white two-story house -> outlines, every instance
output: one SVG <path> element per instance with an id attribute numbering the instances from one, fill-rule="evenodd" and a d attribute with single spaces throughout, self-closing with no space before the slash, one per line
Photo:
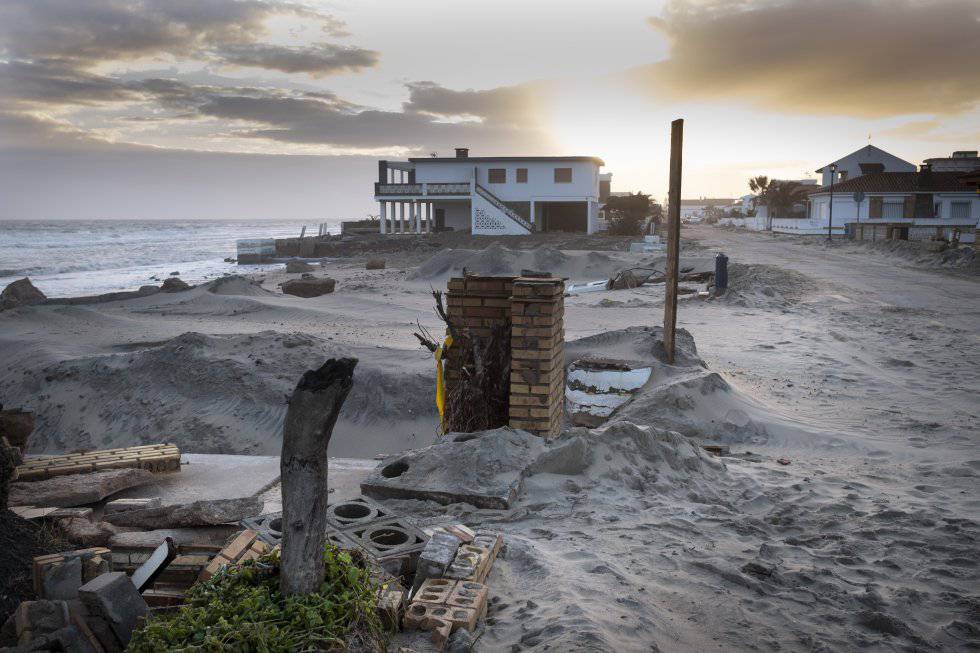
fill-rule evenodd
<path id="1" fill-rule="evenodd" d="M 419 233 L 452 229 L 487 235 L 513 235 L 553 231 L 594 233 L 599 225 L 601 158 L 585 156 L 527 157 L 470 157 L 467 148 L 457 148 L 455 157 L 429 157 L 411 158 L 406 161 L 379 161 L 379 177 L 374 189 L 380 210 L 380 232 L 386 234 Z"/>

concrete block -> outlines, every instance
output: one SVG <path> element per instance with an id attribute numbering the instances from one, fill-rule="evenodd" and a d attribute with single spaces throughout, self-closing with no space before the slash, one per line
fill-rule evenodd
<path id="1" fill-rule="evenodd" d="M 146 603 L 127 575 L 121 572 L 112 572 L 98 577 L 79 588 L 79 597 L 91 615 L 106 620 L 117 642 L 124 647 L 129 643 L 132 634 L 140 620 L 148 611 Z"/>
<path id="2" fill-rule="evenodd" d="M 473 630 L 479 617 L 478 613 L 474 609 L 418 602 L 413 601 L 406 612 L 403 622 L 406 629 L 411 630 L 421 629 L 428 630 L 433 628 L 433 622 L 447 621 L 452 625 L 452 629 L 462 627 L 468 630 Z"/>
<path id="3" fill-rule="evenodd" d="M 77 598 L 78 592 L 83 583 L 83 562 L 79 557 L 65 559 L 61 562 L 48 565 L 43 568 L 41 581 L 42 589 L 41 598 L 52 600 L 69 600 Z"/>
<path id="4" fill-rule="evenodd" d="M 473 609 L 481 616 L 485 615 L 489 594 L 489 589 L 486 585 L 477 582 L 465 581 L 458 581 L 453 587 L 446 601 L 446 604 L 453 607 L 461 607 Z"/>
<path id="5" fill-rule="evenodd" d="M 456 581 L 442 578 L 430 578 L 423 582 L 422 584 L 413 596 L 413 601 L 441 605 L 445 605 L 449 599 L 456 586 Z"/>
<path id="6" fill-rule="evenodd" d="M 455 558 L 460 545 L 460 540 L 455 536 L 437 529 L 433 534 L 420 555 L 416 565 L 416 571 L 413 583 L 413 590 L 419 589 L 426 580 L 432 578 L 438 578 L 445 574 Z"/>

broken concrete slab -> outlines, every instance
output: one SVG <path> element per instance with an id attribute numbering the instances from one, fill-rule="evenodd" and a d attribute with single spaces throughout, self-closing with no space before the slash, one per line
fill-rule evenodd
<path id="1" fill-rule="evenodd" d="M 85 547 L 99 547 L 106 546 L 111 538 L 118 533 L 125 530 L 107 522 L 93 522 L 87 519 L 77 518 L 58 519 L 57 522 L 64 532 L 66 539 L 75 544 Z"/>
<path id="2" fill-rule="evenodd" d="M 34 481 L 11 483 L 10 500 L 15 505 L 25 505 L 67 507 L 78 506 L 95 503 L 124 489 L 147 484 L 154 480 L 154 473 L 141 469 L 114 469 L 84 474 L 75 474 Z"/>
<path id="3" fill-rule="evenodd" d="M 102 575 L 79 588 L 79 597 L 88 610 L 89 614 L 102 619 L 107 622 L 116 640 L 124 647 L 129 643 L 131 637 L 141 618 L 147 614 L 148 607 L 137 589 L 126 574 L 121 572 L 112 572 Z"/>
<path id="4" fill-rule="evenodd" d="M 487 431 L 464 434 L 450 434 L 436 444 L 386 458 L 361 485 L 363 494 L 375 498 L 410 498 L 435 501 L 442 504 L 465 502 L 480 508 L 508 509 L 519 493 L 527 467 L 546 450 L 547 444 L 544 439 L 523 431 L 505 427 Z"/>
<path id="5" fill-rule="evenodd" d="M 232 527 L 224 526 L 211 526 L 207 527 L 126 532 L 114 535 L 109 541 L 109 547 L 114 550 L 121 549 L 154 549 L 164 542 L 169 536 L 178 546 L 191 544 L 222 545 L 230 534 L 239 530 L 237 526 Z"/>
<path id="6" fill-rule="evenodd" d="M 255 495 L 275 485 L 280 475 L 280 460 L 278 456 L 263 456 L 200 454 L 183 454 L 181 458 L 183 463 L 180 474 L 158 474 L 150 484 L 128 489 L 114 495 L 114 499 L 159 498 L 163 506 L 187 503 L 199 500 L 227 499 Z"/>
<path id="7" fill-rule="evenodd" d="M 163 529 L 213 525 L 235 522 L 260 514 L 262 509 L 262 500 L 256 496 L 233 499 L 203 500 L 185 504 L 163 506 L 155 508 L 128 511 L 105 516 L 107 520 L 118 526 L 126 526 L 149 529 Z"/>
<path id="8" fill-rule="evenodd" d="M 161 501 L 159 497 L 148 498 L 128 499 L 124 498 L 110 501 L 105 504 L 103 514 L 108 515 L 116 514 L 133 510 L 155 508 L 161 506 Z"/>

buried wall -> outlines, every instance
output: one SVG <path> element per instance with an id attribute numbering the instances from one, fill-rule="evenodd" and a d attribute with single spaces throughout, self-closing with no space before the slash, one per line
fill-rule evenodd
<path id="1" fill-rule="evenodd" d="M 447 314 L 452 325 L 469 339 L 464 343 L 456 343 L 448 349 L 445 376 L 448 396 L 474 374 L 475 368 L 471 347 L 485 351 L 493 338 L 498 341 L 500 372 L 503 376 L 498 397 L 483 397 L 485 403 L 497 405 L 490 419 L 478 428 L 462 430 L 480 430 L 507 425 L 547 437 L 556 435 L 560 429 L 564 399 L 564 358 L 563 305 L 564 281 L 558 278 L 466 276 L 449 280 L 447 298 Z M 454 407 L 447 401 L 447 430 L 458 430 L 464 421 L 449 413 Z"/>

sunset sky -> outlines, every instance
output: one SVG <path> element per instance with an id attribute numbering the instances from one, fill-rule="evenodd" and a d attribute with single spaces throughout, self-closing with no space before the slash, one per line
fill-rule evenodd
<path id="1" fill-rule="evenodd" d="M 815 177 L 813 169 L 870 142 L 912 162 L 962 149 L 978 149 L 980 133 L 980 3 L 975 0 L 717 0 L 650 2 L 489 1 L 485 2 L 342 0 L 314 2 L 207 0 L 0 0 L 0 218 L 347 218 L 377 210 L 371 199 L 377 159 L 450 153 L 455 146 L 470 146 L 472 155 L 595 155 L 605 159 L 615 190 L 642 190 L 663 198 L 666 187 L 670 119 L 685 117 L 684 197 L 743 195 L 752 174 L 783 178 Z"/>

